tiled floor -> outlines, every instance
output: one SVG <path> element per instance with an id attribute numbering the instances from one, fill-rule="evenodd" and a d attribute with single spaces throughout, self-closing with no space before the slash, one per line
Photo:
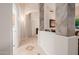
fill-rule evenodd
<path id="1" fill-rule="evenodd" d="M 42 48 L 38 46 L 37 42 L 37 38 L 33 37 L 35 38 L 31 37 L 33 38 L 27 38 L 24 40 L 22 42 L 20 47 L 15 49 L 14 50 L 13 54 L 16 55 L 45 55 L 44 51 L 41 49 Z"/>

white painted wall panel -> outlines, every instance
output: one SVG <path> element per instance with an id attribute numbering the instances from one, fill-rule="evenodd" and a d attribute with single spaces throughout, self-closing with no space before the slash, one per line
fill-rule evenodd
<path id="1" fill-rule="evenodd" d="M 5 3 L 1 3 L 3 4 L 0 4 L 0 54 L 12 54 L 12 4 Z"/>

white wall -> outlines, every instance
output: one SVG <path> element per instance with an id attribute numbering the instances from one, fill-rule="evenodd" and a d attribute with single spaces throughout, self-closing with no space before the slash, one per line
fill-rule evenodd
<path id="1" fill-rule="evenodd" d="M 12 41 L 12 4 L 4 3 L 6 4 L 3 3 L 1 4 L 0 5 L 0 54 L 12 54 L 12 44 L 13 46 Z"/>
<path id="2" fill-rule="evenodd" d="M 20 41 L 19 37 L 20 38 L 19 32 L 20 28 L 18 26 L 18 22 L 19 24 L 18 19 L 19 19 L 18 10 L 17 6 L 14 4 L 12 5 L 13 11 L 14 12 L 12 12 L 14 17 L 16 18 L 12 18 L 16 21 L 15 22 L 13 26 L 13 46 L 14 48 L 19 46 L 19 41 Z"/>
<path id="3" fill-rule="evenodd" d="M 32 37 L 32 23 L 31 18 L 31 14 L 30 12 L 27 16 L 26 14 L 26 19 L 25 20 L 26 24 L 24 28 L 25 29 L 24 32 L 25 33 L 26 31 L 25 38 L 27 34 L 27 37 Z"/>

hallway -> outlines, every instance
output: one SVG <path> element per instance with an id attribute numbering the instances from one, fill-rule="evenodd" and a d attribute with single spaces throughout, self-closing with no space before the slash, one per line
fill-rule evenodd
<path id="1" fill-rule="evenodd" d="M 37 38 L 35 37 L 31 37 L 33 38 L 27 38 L 24 40 L 22 42 L 20 47 L 16 48 L 13 49 L 13 54 L 16 55 L 45 55 L 44 51 L 42 50 L 40 46 L 38 46 L 37 42 Z"/>
<path id="2" fill-rule="evenodd" d="M 78 54 L 78 39 L 76 35 L 75 37 L 75 23 L 74 21 L 79 17 L 77 13 L 79 12 L 77 11 L 79 6 L 79 3 L 77 7 L 75 4 L 65 4 L 67 3 L 61 4 L 53 4 L 53 3 L 51 4 L 47 3 L 43 4 L 45 3 L 31 4 L 32 3 L 28 4 L 20 3 L 18 4 L 13 4 L 14 13 L 13 11 L 13 13 L 15 22 L 14 20 L 14 29 L 13 34 L 14 32 L 13 39 L 14 37 L 13 42 L 14 42 L 13 45 L 14 45 L 13 52 L 14 55 L 55 55 L 53 54 L 60 55 L 71 55 Z M 60 7 L 63 6 L 65 7 Z M 76 10 L 75 8 L 76 6 Z"/>

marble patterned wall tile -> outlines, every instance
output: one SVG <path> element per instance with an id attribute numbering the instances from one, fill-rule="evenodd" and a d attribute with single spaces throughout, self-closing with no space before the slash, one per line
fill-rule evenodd
<path id="1" fill-rule="evenodd" d="M 44 29 L 44 3 L 40 3 L 39 5 L 40 13 L 39 11 L 40 17 L 40 30 L 43 31 Z"/>
<path id="2" fill-rule="evenodd" d="M 59 3 L 57 4 L 56 5 L 56 34 L 66 36 L 73 36 L 75 32 L 75 26 L 74 22 L 75 18 L 75 6 L 74 8 L 75 4 L 69 3 Z"/>

